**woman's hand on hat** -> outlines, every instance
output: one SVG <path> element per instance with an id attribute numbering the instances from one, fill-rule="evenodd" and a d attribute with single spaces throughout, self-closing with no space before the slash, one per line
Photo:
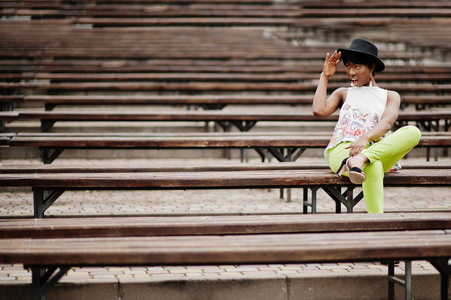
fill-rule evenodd
<path id="1" fill-rule="evenodd" d="M 336 51 L 331 55 L 331 57 L 329 53 L 327 53 L 323 68 L 323 72 L 322 72 L 326 77 L 330 77 L 335 74 L 338 65 L 340 61 L 341 56 L 341 52 L 337 53 L 337 51 Z"/>

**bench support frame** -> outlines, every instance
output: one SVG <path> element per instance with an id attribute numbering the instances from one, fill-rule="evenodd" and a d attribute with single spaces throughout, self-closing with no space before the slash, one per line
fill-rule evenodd
<path id="1" fill-rule="evenodd" d="M 65 189 L 55 189 L 37 188 L 33 188 L 34 210 L 34 218 L 44 218 L 44 214 L 47 209 L 64 193 Z"/>
<path id="2" fill-rule="evenodd" d="M 45 300 L 47 291 L 55 286 L 62 277 L 69 271 L 70 267 L 64 266 L 58 267 L 54 266 L 46 267 L 38 266 L 29 267 L 32 271 L 32 300 Z"/>
<path id="3" fill-rule="evenodd" d="M 50 164 L 66 149 L 62 148 L 54 148 L 40 147 L 41 153 L 41 158 L 44 164 Z"/>
<path id="4" fill-rule="evenodd" d="M 341 213 L 341 204 L 344 204 L 348 213 L 353 213 L 353 207 L 358 204 L 363 197 L 363 193 L 361 191 L 355 198 L 353 195 L 354 186 L 348 187 L 342 195 L 340 187 L 328 186 L 319 187 L 315 186 L 311 186 L 307 187 L 303 187 L 303 213 L 307 215 L 309 206 L 311 209 L 311 213 L 314 214 L 318 211 L 316 210 L 317 204 L 317 191 L 321 188 L 336 202 L 336 213 Z M 34 214 L 34 218 L 44 218 L 45 211 L 65 192 L 65 189 L 53 188 L 37 188 L 32 188 L 33 192 Z M 287 201 L 291 203 L 291 188 L 287 188 Z M 308 192 L 309 188 L 311 191 L 311 198 L 309 201 Z M 283 189 L 282 187 L 280 197 L 283 198 Z"/>
<path id="5" fill-rule="evenodd" d="M 69 266 L 25 266 L 25 268 L 32 270 L 32 300 L 46 300 L 46 293 L 58 283 L 58 281 L 72 268 Z M 395 262 L 391 259 L 388 263 L 388 299 L 391 300 L 395 299 L 395 284 L 399 284 L 405 288 L 405 299 L 408 300 L 412 299 L 412 260 L 405 260 L 405 279 L 403 280 L 395 276 Z M 440 300 L 447 300 L 448 296 L 449 276 L 451 272 L 451 267 L 449 263 L 449 258 L 436 258 L 427 260 L 441 273 Z"/>
<path id="6" fill-rule="evenodd" d="M 388 264 L 388 300 L 395 300 L 395 284 L 399 284 L 405 288 L 405 299 L 412 299 L 412 260 L 405 260 L 405 280 L 400 279 L 395 276 L 395 262 L 391 260 Z"/>
<path id="7" fill-rule="evenodd" d="M 307 215 L 309 206 L 311 209 L 311 213 L 314 214 L 318 211 L 316 210 L 317 204 L 317 191 L 321 188 L 336 202 L 336 213 L 341 213 L 341 203 L 347 208 L 347 213 L 352 213 L 354 208 L 363 198 L 363 194 L 362 190 L 355 198 L 353 191 L 356 186 L 349 186 L 342 194 L 340 186 L 305 186 L 303 193 L 303 213 Z M 44 213 L 67 189 L 46 187 L 43 188 L 33 187 L 34 218 L 44 218 Z M 287 188 L 287 201 L 291 203 L 291 188 Z M 283 194 L 284 188 L 280 188 L 280 197 L 283 198 Z M 311 191 L 311 198 L 309 201 L 308 192 L 309 188 Z"/>
<path id="8" fill-rule="evenodd" d="M 448 293 L 449 277 L 451 274 L 451 267 L 450 262 L 448 258 L 437 258 L 433 259 L 429 259 L 429 261 L 439 272 L 441 276 L 441 288 L 440 286 L 441 294 L 441 300 L 448 300 Z"/>
<path id="9" fill-rule="evenodd" d="M 320 186 L 322 187 L 314 186 L 310 186 L 308 187 L 304 187 L 303 196 L 303 213 L 306 214 L 308 213 L 308 207 L 311 207 L 311 213 L 314 214 L 316 213 L 317 201 L 317 191 L 321 188 L 335 201 L 336 205 L 336 213 L 341 213 L 341 203 L 347 208 L 347 213 L 352 213 L 354 208 L 363 198 L 363 194 L 362 190 L 358 195 L 354 197 L 354 190 L 356 186 L 348 186 L 342 194 L 341 187 L 335 186 Z M 309 201 L 308 192 L 309 188 L 311 191 L 311 198 Z"/>

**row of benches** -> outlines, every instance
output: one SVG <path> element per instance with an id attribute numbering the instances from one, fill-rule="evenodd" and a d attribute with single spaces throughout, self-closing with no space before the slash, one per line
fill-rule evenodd
<path id="1" fill-rule="evenodd" d="M 0 144 L 11 148 L 22 147 L 29 147 L 38 148 L 41 152 L 42 161 L 46 164 L 51 164 L 65 149 L 128 149 L 132 150 L 141 149 L 167 150 L 172 149 L 253 149 L 257 151 L 263 161 L 274 158 L 281 162 L 295 162 L 307 149 L 318 148 L 325 149 L 330 139 L 330 133 L 321 132 L 309 133 L 276 132 L 270 133 L 252 132 L 226 133 L 215 132 L 217 133 L 189 133 L 169 134 L 127 133 L 32 133 L 3 134 Z M 447 148 L 451 146 L 451 135 L 444 133 L 424 133 L 417 147 L 427 149 L 426 158 L 429 162 L 431 148 L 443 147 Z M 248 161 L 248 154 L 245 158 L 242 154 L 241 161 Z M 434 160 L 438 160 L 437 151 Z"/>
<path id="2" fill-rule="evenodd" d="M 41 105 L 47 110 L 52 110 L 58 106 L 117 106 L 121 105 L 128 106 L 144 106 L 142 105 L 202 107 L 207 110 L 220 109 L 230 105 L 244 105 L 261 106 L 280 105 L 306 106 L 312 103 L 313 95 L 221 95 L 216 95 L 125 95 L 26 95 L 0 96 L 0 101 L 4 111 L 13 109 L 22 104 L 29 105 Z M 451 96 L 430 96 L 407 95 L 402 98 L 402 107 L 415 106 L 418 111 L 427 108 L 449 106 L 451 105 Z"/>
<path id="3" fill-rule="evenodd" d="M 348 17 L 356 15 L 360 17 L 382 16 L 415 17 L 428 15 L 430 17 L 442 17 L 451 14 L 448 10 L 450 7 L 442 2 L 413 2 L 408 1 L 381 3 L 374 5 L 357 3 L 350 6 L 327 6 L 328 10 L 326 15 L 324 5 L 306 2 L 286 2 L 256 1 L 241 2 L 227 1 L 216 1 L 212 3 L 201 1 L 176 1 L 166 2 L 164 5 L 150 1 L 118 2 L 111 1 L 99 3 L 91 2 L 85 3 L 49 2 L 33 3 L 33 1 L 8 1 L 3 14 L 7 16 L 29 16 L 40 19 L 50 18 L 73 17 L 121 18 L 178 17 L 184 18 L 195 17 L 256 17 L 265 18 L 278 17 L 282 18 L 311 17 Z"/>
<path id="4" fill-rule="evenodd" d="M 282 263 L 336 262 L 389 260 L 387 299 L 394 300 L 394 283 L 402 284 L 406 288 L 405 299 L 417 298 L 412 293 L 411 260 L 427 260 L 441 273 L 440 300 L 448 299 L 448 282 L 451 269 L 448 261 L 451 256 L 451 216 L 447 213 L 426 214 L 344 215 L 338 219 L 332 215 L 320 215 L 299 217 L 291 215 L 261 216 L 156 217 L 112 218 L 91 218 L 89 223 L 83 218 L 28 220 L 1 220 L 0 225 L 0 264 L 22 264 L 32 270 L 32 299 L 43 299 L 71 267 L 78 266 L 183 265 Z M 394 260 L 406 260 L 405 280 L 394 276 Z"/>
<path id="5" fill-rule="evenodd" d="M 449 22 L 449 8 L 443 1 L 431 2 L 392 1 L 379 3 L 355 2 L 348 4 L 307 2 L 289 3 L 262 1 L 237 2 L 231 1 L 216 1 L 212 3 L 201 1 L 167 1 L 163 3 L 140 1 L 129 2 L 75 3 L 58 2 L 8 1 L 1 12 L 4 18 L 37 19 L 53 22 L 63 20 L 68 24 L 87 27 L 115 27 L 132 26 L 141 28 L 167 26 L 177 27 L 184 26 L 208 27 L 217 26 L 297 27 L 301 29 L 299 35 L 295 29 L 294 35 L 298 35 L 301 40 L 303 36 L 325 32 L 325 36 L 334 31 L 349 39 L 352 32 L 361 29 L 366 33 L 376 27 L 390 29 L 397 26 L 405 26 L 409 37 L 403 32 L 388 35 L 379 30 L 374 38 L 383 42 L 401 41 L 416 47 L 450 50 L 445 39 L 447 33 L 442 31 Z M 425 34 L 419 34 L 419 39 L 410 39 L 411 33 L 421 29 L 434 28 L 436 29 Z M 310 30 L 314 32 L 301 32 Z"/>
<path id="6" fill-rule="evenodd" d="M 0 79 L 19 82 L 22 81 L 42 81 L 47 80 L 54 83 L 73 82 L 116 82 L 139 81 L 166 82 L 183 82 L 187 81 L 202 82 L 213 82 L 217 81 L 228 82 L 306 82 L 318 79 L 318 72 L 314 73 L 305 73 L 300 71 L 294 72 L 277 74 L 239 73 L 179 73 L 175 72 L 167 73 L 153 73 L 149 72 L 143 73 L 115 73 L 111 71 L 107 73 L 97 73 L 93 72 L 85 73 L 44 73 L 44 72 L 0 75 Z M 387 72 L 379 75 L 377 79 L 382 84 L 385 82 L 399 82 L 414 83 L 421 82 L 444 83 L 449 83 L 450 81 L 448 72 L 433 74 L 400 74 Z M 339 74 L 331 78 L 330 82 L 339 82 L 343 85 L 350 80 L 346 74 Z"/>
<path id="7" fill-rule="evenodd" d="M 46 210 L 67 190 L 158 190 L 165 189 L 169 190 L 204 189 L 231 189 L 304 188 L 304 213 L 308 212 L 308 207 L 312 206 L 312 213 L 316 213 L 316 192 L 321 188 L 336 202 L 336 213 L 341 212 L 341 204 L 345 206 L 348 212 L 352 212 L 353 208 L 363 197 L 362 192 L 354 197 L 352 192 L 355 187 L 347 178 L 338 178 L 325 165 L 303 165 L 295 163 L 257 164 L 243 164 L 239 163 L 214 166 L 192 166 L 142 168 L 136 167 L 125 168 L 103 167 L 66 167 L 47 165 L 41 165 L 21 166 L 15 169 L 7 166 L 0 167 L 0 186 L 7 187 L 31 187 L 33 191 L 34 213 L 35 218 L 43 218 Z M 436 169 L 432 164 L 407 167 L 401 172 L 392 172 L 387 174 L 384 179 L 384 186 L 413 187 L 447 187 L 451 185 L 451 169 L 449 165 L 438 165 Z M 311 202 L 308 198 L 308 188 L 312 191 Z M 347 188 L 345 192 L 341 193 L 341 188 Z"/>
<path id="8" fill-rule="evenodd" d="M 338 119 L 338 115 L 334 114 L 326 117 L 316 117 L 309 113 L 295 112 L 297 113 L 281 113 L 230 111 L 173 111 L 145 112 L 133 110 L 99 111 L 86 111 L 76 110 L 54 111 L 20 110 L 22 111 L 0 112 L 0 120 L 6 121 L 19 120 L 39 120 L 41 123 L 41 130 L 44 132 L 50 132 L 55 122 L 94 121 L 110 122 L 114 121 L 151 122 L 160 122 L 164 121 L 175 122 L 214 122 L 222 127 L 226 131 L 230 130 L 231 126 L 235 127 L 240 131 L 248 131 L 254 127 L 257 122 L 262 122 L 266 121 L 275 122 L 333 122 Z M 410 122 L 415 122 L 427 131 L 448 131 L 451 124 L 451 111 L 447 110 L 438 110 L 434 111 L 401 111 L 398 116 L 397 123 L 398 128 Z"/>

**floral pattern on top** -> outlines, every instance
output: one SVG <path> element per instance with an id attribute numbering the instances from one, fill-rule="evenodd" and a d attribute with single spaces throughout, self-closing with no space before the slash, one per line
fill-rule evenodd
<path id="1" fill-rule="evenodd" d="M 326 149 L 332 148 L 336 146 L 342 142 L 351 142 L 356 140 L 370 130 L 377 124 L 378 120 L 378 116 L 362 112 L 356 107 L 352 107 L 349 103 L 342 106 L 342 111 L 340 115 L 340 121 L 337 125 L 334 130 L 333 135 Z"/>

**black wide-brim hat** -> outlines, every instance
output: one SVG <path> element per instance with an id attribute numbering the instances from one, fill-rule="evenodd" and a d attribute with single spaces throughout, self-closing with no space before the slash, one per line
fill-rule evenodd
<path id="1" fill-rule="evenodd" d="M 382 60 L 378 56 L 378 48 L 372 43 L 364 39 L 358 38 L 352 41 L 348 49 L 344 49 L 340 48 L 337 51 L 342 53 L 342 56 L 346 56 L 352 53 L 369 57 L 374 61 L 375 65 L 375 72 L 380 72 L 385 69 L 385 65 Z"/>

